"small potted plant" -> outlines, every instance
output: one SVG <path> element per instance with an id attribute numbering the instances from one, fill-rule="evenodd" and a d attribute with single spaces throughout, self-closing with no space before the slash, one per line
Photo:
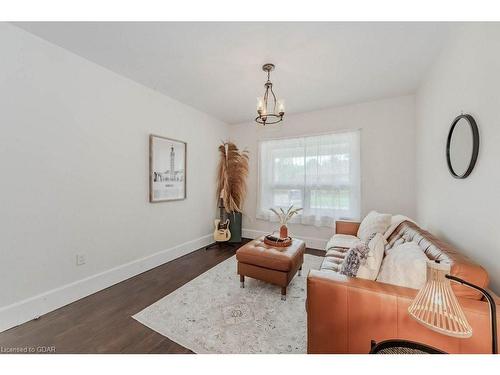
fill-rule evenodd
<path id="1" fill-rule="evenodd" d="M 295 208 L 291 204 L 287 211 L 285 211 L 281 208 L 279 208 L 280 213 L 276 209 L 272 208 L 270 210 L 278 217 L 280 224 L 280 238 L 287 238 L 288 236 L 288 231 L 287 224 L 291 218 L 297 214 L 299 214 L 297 213 L 303 209 L 301 208 Z"/>

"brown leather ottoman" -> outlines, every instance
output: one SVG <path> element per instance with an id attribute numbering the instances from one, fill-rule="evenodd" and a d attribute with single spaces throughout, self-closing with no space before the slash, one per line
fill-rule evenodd
<path id="1" fill-rule="evenodd" d="M 286 288 L 298 270 L 300 274 L 302 267 L 305 249 L 305 243 L 301 240 L 293 239 L 291 245 L 283 248 L 270 246 L 264 243 L 264 236 L 246 244 L 238 249 L 236 253 L 237 263 L 237 271 L 240 276 L 241 287 L 244 288 L 244 278 L 246 276 L 276 285 L 281 286 L 281 290 L 282 300 L 286 300 Z"/>

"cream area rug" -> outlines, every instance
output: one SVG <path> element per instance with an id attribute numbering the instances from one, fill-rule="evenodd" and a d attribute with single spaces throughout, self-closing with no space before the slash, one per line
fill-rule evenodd
<path id="1" fill-rule="evenodd" d="M 305 307 L 307 274 L 310 269 L 319 269 L 323 257 L 305 254 L 302 276 L 295 275 L 288 288 L 286 301 L 281 300 L 280 287 L 249 278 L 245 278 L 245 288 L 240 288 L 239 277 L 236 272 L 237 265 L 235 255 L 223 262 L 136 314 L 133 318 L 152 329 L 196 353 L 306 353 L 306 314 Z"/>

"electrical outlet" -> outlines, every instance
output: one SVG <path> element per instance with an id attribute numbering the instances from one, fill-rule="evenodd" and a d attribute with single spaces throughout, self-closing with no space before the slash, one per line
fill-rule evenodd
<path id="1" fill-rule="evenodd" d="M 76 257 L 76 265 L 78 266 L 86 264 L 86 255 L 84 254 L 77 254 Z"/>

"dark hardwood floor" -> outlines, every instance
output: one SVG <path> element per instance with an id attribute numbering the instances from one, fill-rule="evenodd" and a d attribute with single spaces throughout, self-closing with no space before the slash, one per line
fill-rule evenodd
<path id="1" fill-rule="evenodd" d="M 0 333 L 0 348 L 53 347 L 56 353 L 190 353 L 192 352 L 134 320 L 132 316 L 206 271 L 235 254 L 237 247 L 221 246 L 207 250 L 203 248 L 119 283 L 47 314 L 37 319 Z M 323 251 L 307 249 L 307 254 L 324 255 Z"/>

